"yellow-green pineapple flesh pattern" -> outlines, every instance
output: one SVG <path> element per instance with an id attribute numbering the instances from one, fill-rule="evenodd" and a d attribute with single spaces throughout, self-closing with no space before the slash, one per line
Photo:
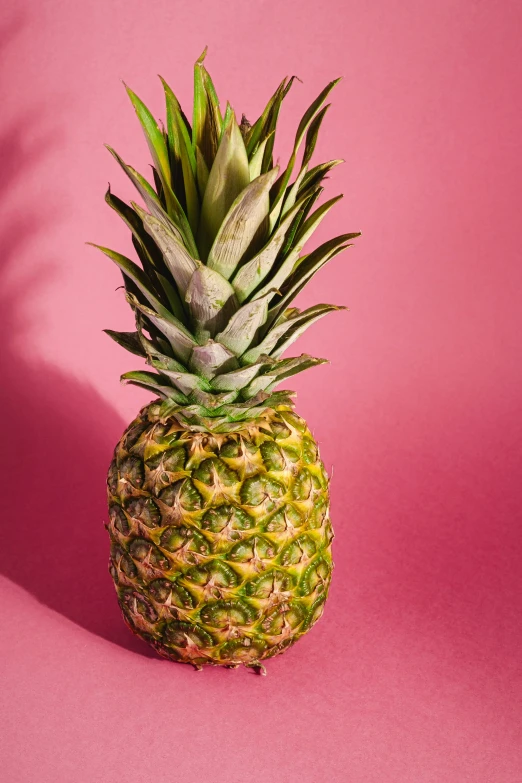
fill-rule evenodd
<path id="1" fill-rule="evenodd" d="M 110 566 L 124 618 L 132 630 L 151 644 L 162 656 L 198 667 L 207 664 L 256 666 L 265 659 L 283 652 L 311 627 L 322 614 L 332 571 L 331 546 L 333 535 L 328 514 L 328 480 L 314 440 L 303 419 L 288 410 L 272 411 L 263 422 L 226 436 L 188 432 L 177 425 L 154 420 L 154 405 L 147 407 L 129 427 L 116 448 L 108 479 L 111 550 Z"/>

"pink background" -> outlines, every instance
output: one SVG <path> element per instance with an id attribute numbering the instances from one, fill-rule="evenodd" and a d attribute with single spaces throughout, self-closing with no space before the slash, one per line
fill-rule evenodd
<path id="1" fill-rule="evenodd" d="M 1 222 L 2 413 L 1 658 L 6 677 L 0 689 L 2 779 L 9 783 L 142 783 L 331 783 L 521 783 L 522 763 L 521 316 L 521 113 L 520 0 L 353 0 L 341 1 L 139 0 L 8 2 L 0 25 L 2 113 Z M 336 570 L 330 602 L 321 623 L 288 654 L 269 663 L 267 679 L 244 671 L 208 670 L 201 673 L 157 659 L 122 625 L 108 574 L 103 481 L 113 444 L 148 394 L 119 387 L 118 375 L 136 364 L 100 331 L 132 327 L 115 267 L 83 242 L 88 239 L 130 253 L 128 233 L 102 200 L 108 179 L 123 198 L 132 192 L 103 146 L 106 141 L 144 172 L 149 156 L 120 79 L 124 78 L 159 115 L 162 111 L 159 72 L 171 82 L 185 105 L 191 98 L 191 65 L 208 42 L 210 69 L 222 97 L 253 119 L 282 77 L 296 72 L 302 80 L 287 98 L 278 150 L 284 157 L 302 112 L 328 80 L 342 74 L 317 152 L 317 160 L 343 156 L 348 162 L 330 177 L 329 196 L 343 191 L 346 198 L 323 224 L 318 240 L 346 231 L 363 230 L 357 245 L 322 271 L 301 304 L 326 301 L 349 305 L 350 312 L 327 317 L 301 340 L 300 350 L 331 357 L 331 365 L 310 371 L 295 381 L 299 407 L 317 435 L 327 467 L 334 466 L 333 495 Z"/>

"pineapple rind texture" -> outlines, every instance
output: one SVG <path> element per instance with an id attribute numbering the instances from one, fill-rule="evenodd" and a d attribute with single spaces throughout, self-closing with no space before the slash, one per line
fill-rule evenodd
<path id="1" fill-rule="evenodd" d="M 333 534 L 329 516 L 328 477 L 319 456 L 317 445 L 304 420 L 286 406 L 266 411 L 262 419 L 232 433 L 189 432 L 174 419 L 159 420 L 157 404 L 150 403 L 128 427 L 117 446 L 108 476 L 109 530 L 111 541 L 110 569 L 124 618 L 131 630 L 154 647 L 164 658 L 195 665 L 255 666 L 287 649 L 320 618 L 327 595 L 332 571 L 331 545 Z"/>

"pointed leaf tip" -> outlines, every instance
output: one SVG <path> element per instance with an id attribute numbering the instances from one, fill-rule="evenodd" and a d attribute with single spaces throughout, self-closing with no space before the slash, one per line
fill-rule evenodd
<path id="1" fill-rule="evenodd" d="M 198 235 L 198 243 L 203 259 L 207 258 L 209 252 L 228 211 L 236 198 L 250 182 L 249 164 L 244 142 L 233 112 L 231 112 L 229 121 L 222 134 L 217 151 L 210 170 L 202 206 Z"/>
<path id="2" fill-rule="evenodd" d="M 196 64 L 200 64 L 203 63 L 207 55 L 208 51 L 208 45 L 206 45 L 202 53 L 196 61 Z"/>

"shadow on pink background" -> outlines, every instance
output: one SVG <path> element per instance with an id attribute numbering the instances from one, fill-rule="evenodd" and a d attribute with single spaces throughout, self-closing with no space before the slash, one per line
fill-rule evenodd
<path id="1" fill-rule="evenodd" d="M 90 781 L 242 783 L 520 783 L 522 712 L 520 659 L 522 612 L 520 299 L 522 278 L 518 224 L 521 199 L 520 8 L 515 2 L 377 3 L 289 3 L 124 2 L 113 0 L 82 6 L 52 0 L 44 5 L 8 3 L 0 38 L 4 109 L 0 123 L 0 284 L 2 424 L 1 653 L 7 676 L 0 692 L 0 763 L 7 783 Z M 130 326 L 117 272 L 82 243 L 89 239 L 132 253 L 125 231 L 102 201 L 107 179 L 123 198 L 132 194 L 101 145 L 108 141 L 139 170 L 147 171 L 146 148 L 119 79 L 123 78 L 161 115 L 158 71 L 173 84 L 185 106 L 190 101 L 190 66 L 207 42 L 210 47 L 208 64 L 222 96 L 253 119 L 282 75 L 297 72 L 304 82 L 289 97 L 278 142 L 283 160 L 302 112 L 329 79 L 342 74 L 316 158 L 343 157 L 348 161 L 329 182 L 329 196 L 344 191 L 345 198 L 318 238 L 361 228 L 359 244 L 324 270 L 300 302 L 334 301 L 352 310 L 324 320 L 301 341 L 301 350 L 330 357 L 331 363 L 296 380 L 299 410 L 312 426 L 333 479 L 332 516 L 337 535 L 333 593 L 321 623 L 287 655 L 270 662 L 267 679 L 242 671 L 194 671 L 159 660 L 124 628 L 107 573 L 104 480 L 113 445 L 147 395 L 118 386 L 119 373 L 131 368 L 128 358 L 100 330 Z"/>

